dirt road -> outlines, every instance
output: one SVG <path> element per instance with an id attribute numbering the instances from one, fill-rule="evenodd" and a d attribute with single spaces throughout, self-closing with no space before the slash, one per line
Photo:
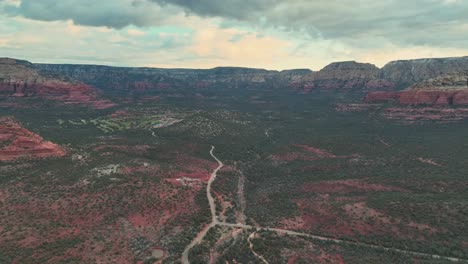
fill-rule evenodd
<path id="1" fill-rule="evenodd" d="M 212 173 L 208 182 L 206 189 L 206 193 L 210 208 L 212 219 L 211 223 L 204 227 L 204 228 L 195 238 L 185 249 L 182 255 L 181 262 L 184 264 L 190 264 L 188 256 L 191 249 L 196 245 L 202 242 L 203 239 L 211 228 L 219 224 L 216 214 L 216 208 L 215 201 L 211 193 L 211 187 L 217 176 L 217 172 L 225 165 L 212 153 L 216 147 L 212 146 L 210 153 L 213 158 L 218 162 L 218 166 Z"/>
<path id="2" fill-rule="evenodd" d="M 216 225 L 234 228 L 238 228 L 255 231 L 261 231 L 263 230 L 275 232 L 281 234 L 285 234 L 295 236 L 300 236 L 310 238 L 317 240 L 332 242 L 338 244 L 344 244 L 364 247 L 383 250 L 390 252 L 394 252 L 409 255 L 449 261 L 454 262 L 461 262 L 468 263 L 468 259 L 463 259 L 452 257 L 443 256 L 419 252 L 387 247 L 362 242 L 358 242 L 343 240 L 317 235 L 276 228 L 264 227 L 257 227 L 249 225 L 237 223 L 238 224 L 222 222 L 217 219 L 215 201 L 211 193 L 211 188 L 212 184 L 216 179 L 218 171 L 225 165 L 212 153 L 216 147 L 212 146 L 210 153 L 213 158 L 218 162 L 218 166 L 212 173 L 206 188 L 206 194 L 209 202 L 212 219 L 211 223 L 204 227 L 204 228 L 190 244 L 184 250 L 181 260 L 183 264 L 190 264 L 188 256 L 191 249 L 196 245 L 202 242 L 208 231 L 213 227 L 218 226 Z M 266 261 L 263 257 L 262 261 Z"/>

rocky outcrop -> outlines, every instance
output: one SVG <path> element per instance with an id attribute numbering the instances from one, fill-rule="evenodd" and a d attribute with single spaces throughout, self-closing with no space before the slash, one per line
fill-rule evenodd
<path id="1" fill-rule="evenodd" d="M 431 59 L 403 60 L 391 62 L 387 64 L 381 69 L 371 64 L 360 63 L 352 61 L 332 63 L 321 70 L 304 75 L 300 80 L 296 80 L 291 86 L 296 90 L 303 92 L 307 92 L 314 89 L 342 89 L 346 90 L 353 89 L 358 89 L 361 91 L 376 91 L 403 90 L 417 83 L 443 75 L 468 70 L 468 57 L 461 57 L 459 58 L 443 58 Z"/>
<path id="2" fill-rule="evenodd" d="M 115 67 L 88 65 L 35 64 L 36 68 L 48 73 L 64 75 L 107 91 L 123 90 L 128 91 L 146 91 L 151 90 L 184 92 L 202 89 L 215 88 L 214 91 L 223 92 L 244 89 L 260 88 L 268 90 L 274 88 L 283 89 L 287 87 L 301 93 L 306 93 L 315 89 L 332 89 L 350 91 L 393 91 L 403 90 L 417 83 L 446 74 L 464 71 L 468 71 L 468 57 L 461 57 L 457 58 L 448 58 L 405 60 L 390 62 L 381 69 L 371 64 L 349 61 L 332 63 L 321 70 L 314 72 L 302 69 L 282 71 L 271 71 L 260 69 L 255 69 L 231 67 L 221 67 L 203 70 L 198 69 L 172 69 Z"/>
<path id="3" fill-rule="evenodd" d="M 47 141 L 38 135 L 26 129 L 13 119 L 8 117 L 0 118 L 0 161 L 12 161 L 25 158 L 38 158 L 61 157 L 66 154 L 65 150 L 59 146 L 49 141 Z"/>
<path id="4" fill-rule="evenodd" d="M 41 98 L 60 101 L 66 104 L 77 104 L 88 105 L 100 109 L 111 107 L 113 103 L 107 100 L 102 100 L 98 99 L 98 93 L 91 86 L 51 75 L 46 75 L 40 72 L 29 62 L 6 58 L 0 59 L 0 95 L 14 97 L 39 97 Z"/>
<path id="5" fill-rule="evenodd" d="M 360 63 L 353 61 L 349 61 L 345 62 L 336 62 L 329 65 L 317 72 L 313 72 L 306 75 L 300 80 L 302 87 L 300 86 L 305 92 L 314 89 L 344 89 L 348 90 L 350 89 L 373 90 L 386 90 L 395 88 L 393 84 L 380 78 L 380 69 L 374 65 L 365 63 Z"/>
<path id="6" fill-rule="evenodd" d="M 409 87 L 415 84 L 447 74 L 468 71 L 468 56 L 466 57 L 444 58 L 418 59 L 414 60 L 402 60 L 390 62 L 381 69 L 381 78 L 382 78 L 396 84 L 397 88 L 404 89 Z"/>
<path id="7" fill-rule="evenodd" d="M 222 92 L 229 90 L 249 89 L 257 87 L 267 88 L 278 87 L 284 87 L 295 80 L 299 79 L 305 74 L 310 72 L 310 70 L 289 70 L 280 72 L 261 69 L 257 69 L 234 67 L 219 67 L 211 69 L 177 69 L 143 68 L 115 67 L 92 65 L 68 65 L 46 64 L 34 64 L 37 68 L 46 73 L 59 74 L 72 78 L 97 87 L 107 92 L 124 91 L 134 91 L 141 92 L 148 91 L 189 93 L 205 89 L 213 88 L 217 91 Z"/>
<path id="8" fill-rule="evenodd" d="M 445 75 L 416 84 L 403 91 L 397 92 L 372 92 L 367 95 L 364 100 L 369 103 L 395 101 L 404 105 L 421 105 L 438 106 L 461 105 L 468 105 L 468 72 L 460 72 Z"/>

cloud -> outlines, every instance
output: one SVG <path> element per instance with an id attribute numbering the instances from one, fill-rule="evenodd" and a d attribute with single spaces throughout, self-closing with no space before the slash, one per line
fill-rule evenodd
<path id="1" fill-rule="evenodd" d="M 192 36 L 186 33 L 180 34 L 173 34 L 163 37 L 157 32 L 146 31 L 145 34 L 136 37 L 129 34 L 128 30 L 119 30 L 101 27 L 78 26 L 68 21 L 64 22 L 58 21 L 51 22 L 43 21 L 37 21 L 20 17 L 10 18 L 0 16 L 0 53 L 4 56 L 29 60 L 34 62 L 79 63 L 87 63 L 106 64 L 124 66 L 139 66 L 149 63 L 159 61 L 166 63 L 178 56 L 187 56 L 182 51 L 192 45 Z M 175 50 L 180 52 L 173 52 Z"/>
<path id="2" fill-rule="evenodd" d="M 183 8 L 187 12 L 202 16 L 219 17 L 241 19 L 248 19 L 254 14 L 258 14 L 266 11 L 281 1 L 279 0 L 231 0 L 227 1 L 217 0 L 150 0 L 154 2 L 165 5 L 175 5 Z"/>
<path id="3" fill-rule="evenodd" d="M 405 45 L 429 45 L 462 47 L 467 40 L 466 34 L 462 34 L 456 27 L 461 23 L 468 23 L 468 16 L 466 12 L 468 8 L 468 1 L 462 0 L 415 0 L 411 1 L 401 0 L 362 0 L 358 1 L 352 0 L 333 1 L 325 0 L 290 0 L 286 1 L 272 0 L 234 0 L 230 1 L 208 0 L 151 0 L 154 2 L 165 5 L 172 5 L 181 7 L 189 14 L 205 17 L 219 17 L 245 23 L 249 26 L 263 29 L 270 28 L 286 32 L 295 32 L 297 38 L 309 38 L 313 41 L 320 39 L 328 39 L 346 41 L 351 44 L 357 42 L 362 44 L 379 45 L 382 41 Z"/>
<path id="4" fill-rule="evenodd" d="M 465 31 L 461 33 L 459 25 L 468 23 L 466 12 L 468 8 L 468 1 L 460 0 L 362 0 L 358 1 L 352 0 L 331 1 L 327 0 L 290 0 L 286 1 L 276 0 L 233 0 L 227 1 L 211 0 L 61 0 L 2 0 L 11 3 L 7 9 L 10 15 L 19 15 L 32 19 L 45 21 L 72 20 L 75 24 L 93 26 L 104 26 L 114 28 L 122 28 L 129 25 L 140 27 L 163 25 L 172 18 L 184 12 L 188 15 L 206 18 L 215 17 L 223 19 L 226 25 L 240 23 L 259 30 L 274 29 L 281 32 L 291 32 L 296 33 L 295 37 L 315 41 L 322 39 L 345 41 L 351 45 L 378 45 L 389 43 L 404 45 L 427 45 L 459 47 L 464 46 L 467 40 Z"/>
<path id="5" fill-rule="evenodd" d="M 128 29 L 127 31 L 128 35 L 135 37 L 137 37 L 144 36 L 145 34 L 145 32 L 137 29 Z"/>
<path id="6" fill-rule="evenodd" d="M 19 2 L 10 0 L 4 1 L 4 9 L 9 15 L 20 16 L 36 20 L 45 21 L 71 20 L 76 24 L 90 26 L 104 26 L 114 28 L 122 28 L 129 25 L 133 25 L 141 27 L 162 24 L 168 13 L 174 12 L 170 7 L 163 8 L 158 5 L 145 0 L 114 0 L 110 1 L 104 0 L 97 1 L 93 0 L 22 0 Z"/>
<path id="7" fill-rule="evenodd" d="M 115 65 L 154 65 L 168 67 L 211 67 L 222 65 L 263 67 L 278 69 L 299 67 L 318 69 L 333 61 L 348 60 L 360 60 L 381 65 L 389 60 L 422 57 L 468 55 L 468 17 L 464 11 L 468 9 L 468 1 L 464 0 L 342 0 L 338 1 L 322 0 L 232 0 L 228 1 L 212 0 L 0 0 L 0 52 L 5 55 L 16 57 L 20 55 L 35 61 L 43 61 L 85 63 L 107 63 Z"/>

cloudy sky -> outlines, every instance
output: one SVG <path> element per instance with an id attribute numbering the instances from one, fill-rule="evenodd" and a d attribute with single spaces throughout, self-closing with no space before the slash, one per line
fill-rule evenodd
<path id="1" fill-rule="evenodd" d="M 122 66 L 185 67 L 198 68 L 208 68 L 218 66 L 243 66 L 273 69 L 306 68 L 318 70 L 332 61 L 354 60 L 373 63 L 380 67 L 390 60 L 432 57 L 468 56 L 468 0 L 211 0 L 0 0 L 0 57 L 10 57 L 26 59 L 35 62 L 104 64 Z"/>

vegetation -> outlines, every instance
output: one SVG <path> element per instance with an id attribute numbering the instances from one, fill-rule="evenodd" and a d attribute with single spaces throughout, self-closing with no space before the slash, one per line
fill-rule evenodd
<path id="1" fill-rule="evenodd" d="M 358 96 L 318 92 L 300 96 L 283 93 L 267 93 L 260 90 L 249 90 L 243 93 L 235 91 L 214 98 L 208 90 L 203 98 L 194 100 L 189 97 L 163 97 L 157 102 L 120 103 L 115 110 L 94 110 L 54 104 L 38 108 L 2 109 L 2 115 L 14 116 L 28 129 L 55 143 L 62 145 L 67 151 L 66 157 L 41 160 L 21 160 L 0 163 L 0 263 L 115 262 L 119 260 L 153 262 L 152 249 L 163 249 L 165 263 L 177 262 L 183 250 L 210 220 L 208 203 L 205 192 L 207 179 L 216 165 L 209 153 L 210 145 L 216 146 L 216 154 L 225 164 L 213 186 L 217 201 L 217 212 L 224 222 L 235 223 L 242 208 L 238 191 L 239 178 L 244 175 L 245 212 L 247 224 L 280 228 L 432 254 L 468 258 L 468 213 L 467 144 L 468 123 L 464 121 L 448 124 L 427 121 L 411 125 L 385 119 L 379 109 L 357 112 L 337 112 L 334 104 L 354 102 Z M 262 231 L 251 240 L 254 250 L 272 263 L 335 263 L 342 260 L 347 263 L 440 263 L 444 262 L 362 247 L 323 242 Z M 202 243 L 189 252 L 192 263 L 206 263 L 212 256 L 219 264 L 234 260 L 239 263 L 261 263 L 252 251 L 248 239 L 253 231 L 218 227 L 212 229 Z M 262 97 L 262 103 L 250 98 Z"/>

